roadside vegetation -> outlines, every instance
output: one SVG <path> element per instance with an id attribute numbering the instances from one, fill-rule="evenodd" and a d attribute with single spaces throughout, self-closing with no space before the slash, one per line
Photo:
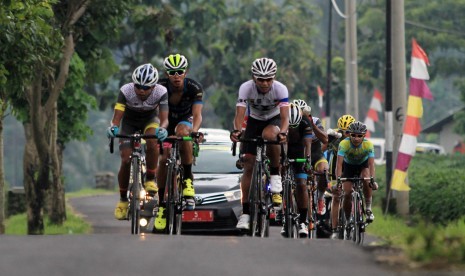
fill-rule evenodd
<path id="1" fill-rule="evenodd" d="M 465 164 L 465 157 L 457 155 L 419 155 L 414 158 L 409 169 L 410 201 L 410 217 L 406 219 L 394 214 L 383 215 L 385 210 L 381 210 L 381 199 L 385 193 L 385 171 L 383 166 L 377 167 L 377 178 L 380 184 L 380 190 L 375 193 L 375 202 L 378 207 L 374 209 L 376 221 L 367 228 L 368 233 L 375 235 L 383 239 L 386 245 L 402 249 L 408 257 L 420 267 L 429 267 L 442 268 L 454 266 L 465 268 L 465 213 L 463 201 L 465 172 L 461 169 Z"/>

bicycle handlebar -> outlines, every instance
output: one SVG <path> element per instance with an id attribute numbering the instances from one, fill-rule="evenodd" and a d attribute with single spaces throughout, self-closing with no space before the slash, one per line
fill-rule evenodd
<path id="1" fill-rule="evenodd" d="M 257 143 L 257 145 L 261 145 L 270 144 L 278 145 L 278 143 L 281 147 L 281 164 L 284 164 L 285 158 L 284 143 L 274 140 L 275 141 L 267 140 L 266 140 L 261 137 L 256 137 L 258 138 L 241 138 L 240 137 L 239 142 L 244 143 Z M 236 152 L 237 142 L 233 142 L 232 147 L 232 155 L 235 156 L 236 156 Z"/>
<path id="2" fill-rule="evenodd" d="M 135 133 L 133 134 L 128 135 L 124 134 L 116 134 L 115 137 L 112 137 L 111 136 L 109 144 L 110 152 L 112 155 L 114 151 L 114 138 L 124 138 L 133 140 L 148 139 L 156 139 L 158 138 L 156 135 Z"/>
<path id="3" fill-rule="evenodd" d="M 359 177 L 353 177 L 349 178 L 338 178 L 338 180 L 343 181 L 352 181 L 367 180 L 372 180 L 375 178 L 371 177 L 367 177 L 363 178 Z"/>

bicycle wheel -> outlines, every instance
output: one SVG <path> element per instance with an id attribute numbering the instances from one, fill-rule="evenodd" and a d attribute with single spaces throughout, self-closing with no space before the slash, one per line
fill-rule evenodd
<path id="1" fill-rule="evenodd" d="M 178 236 L 179 235 L 181 234 L 182 226 L 182 213 L 183 209 L 182 196 L 182 181 L 183 183 L 182 170 L 180 169 L 177 170 L 176 182 L 174 195 L 175 195 L 175 207 L 176 205 L 175 212 L 175 232 Z"/>
<path id="2" fill-rule="evenodd" d="M 292 185 L 293 180 L 289 178 L 287 178 L 283 181 L 284 201 L 285 201 L 283 205 L 284 209 L 284 216 L 285 230 L 288 238 L 297 238 L 297 234 L 295 222 L 295 202 L 293 194 Z"/>
<path id="3" fill-rule="evenodd" d="M 362 244 L 363 243 L 364 235 L 364 225 L 362 213 L 362 202 L 359 194 L 357 193 L 354 197 L 354 233 L 353 241 L 358 244 Z"/>
<path id="4" fill-rule="evenodd" d="M 260 208 L 258 220 L 259 224 L 259 236 L 262 237 L 268 237 L 269 235 L 269 211 L 272 204 L 271 194 L 267 191 L 265 183 L 266 176 L 263 173 L 259 186 L 260 193 L 259 194 Z"/>
<path id="5" fill-rule="evenodd" d="M 260 179 L 258 164 L 256 164 L 253 171 L 251 184 L 250 187 L 249 191 L 250 217 L 250 224 L 249 228 L 250 230 L 250 234 L 253 238 L 256 234 L 257 230 L 257 224 L 259 208 L 258 201 L 258 186 Z"/>
<path id="6" fill-rule="evenodd" d="M 130 183 L 131 189 L 130 211 L 131 221 L 131 234 L 140 234 L 140 206 L 139 202 L 140 192 L 140 170 L 139 163 L 137 158 L 133 158 L 131 162 L 131 170 L 132 178 L 131 176 L 132 183 Z"/>
<path id="7" fill-rule="evenodd" d="M 308 203 L 307 208 L 308 206 L 307 217 L 309 234 L 308 237 L 310 239 L 316 239 L 317 237 L 316 213 L 316 211 L 313 196 L 313 192 L 310 187 L 307 189 L 308 197 Z"/>
<path id="8" fill-rule="evenodd" d="M 176 183 L 176 174 L 174 174 L 174 164 L 170 164 L 168 165 L 167 176 L 167 182 L 165 188 L 166 190 L 167 188 L 167 199 L 166 203 L 167 213 L 167 228 L 166 230 L 168 235 L 172 235 L 174 231 L 175 209 L 174 187 Z"/>
<path id="9" fill-rule="evenodd" d="M 347 219 L 346 221 L 345 213 L 343 207 L 343 200 L 341 200 L 340 206 L 338 214 L 338 238 L 341 239 L 345 239 L 346 237 Z"/>

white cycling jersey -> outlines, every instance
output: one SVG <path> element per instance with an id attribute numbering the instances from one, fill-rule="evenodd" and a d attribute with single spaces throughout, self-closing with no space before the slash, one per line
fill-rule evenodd
<path id="1" fill-rule="evenodd" d="M 260 93 L 257 89 L 257 87 L 253 80 L 249 80 L 241 85 L 239 89 L 239 94 L 236 106 L 248 107 L 250 112 L 249 116 L 257 120 L 265 121 L 280 114 L 280 107 L 287 106 L 289 105 L 288 90 L 285 85 L 278 81 L 274 80 L 271 89 L 268 93 Z"/>

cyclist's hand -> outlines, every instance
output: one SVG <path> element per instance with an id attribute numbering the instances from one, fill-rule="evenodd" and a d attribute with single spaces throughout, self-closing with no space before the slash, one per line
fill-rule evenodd
<path id="1" fill-rule="evenodd" d="M 204 138 L 204 137 L 203 133 L 199 132 L 193 132 L 192 131 L 191 136 L 194 140 L 194 142 L 198 143 L 202 143 Z"/>
<path id="2" fill-rule="evenodd" d="M 240 137 L 242 133 L 241 132 L 240 130 L 232 130 L 230 134 L 230 138 L 232 142 L 239 142 Z"/>
<path id="3" fill-rule="evenodd" d="M 312 168 L 311 163 L 311 159 L 312 158 L 308 157 L 307 156 L 306 161 L 304 165 L 304 170 L 306 173 L 310 173 Z"/>
<path id="4" fill-rule="evenodd" d="M 107 132 L 107 137 L 110 138 L 115 138 L 115 136 L 119 133 L 119 129 L 118 126 L 110 126 L 112 127 L 108 127 Z"/>
<path id="5" fill-rule="evenodd" d="M 331 128 L 330 127 L 327 131 L 327 135 L 330 136 L 336 137 L 337 138 L 341 138 L 342 136 L 342 134 L 338 132 Z"/>
<path id="6" fill-rule="evenodd" d="M 167 138 L 168 134 L 167 130 L 166 129 L 162 127 L 158 127 L 155 132 L 155 134 L 160 141 L 164 141 Z"/>
<path id="7" fill-rule="evenodd" d="M 307 116 L 311 116 L 311 107 L 309 106 L 305 106 L 302 110 L 303 114 L 305 114 Z"/>
<path id="8" fill-rule="evenodd" d="M 375 182 L 373 177 L 371 177 L 370 180 L 369 187 L 373 190 L 377 190 L 378 188 L 378 184 Z"/>
<path id="9" fill-rule="evenodd" d="M 284 132 L 280 133 L 277 136 L 277 138 L 278 142 L 283 143 L 285 143 L 287 140 L 287 133 L 282 133 Z"/>

